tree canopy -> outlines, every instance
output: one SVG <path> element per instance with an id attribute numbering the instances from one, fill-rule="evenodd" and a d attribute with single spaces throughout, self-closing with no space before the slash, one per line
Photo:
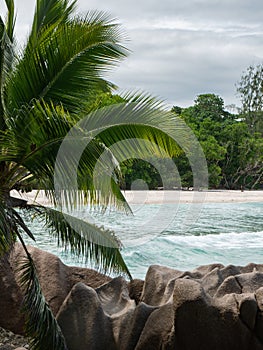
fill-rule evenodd
<path id="1" fill-rule="evenodd" d="M 209 188 L 239 189 L 244 188 L 253 189 L 262 188 L 263 184 L 263 145 L 262 132 L 258 132 L 261 118 L 262 109 L 259 103 L 257 107 L 257 113 L 254 117 L 254 127 L 251 128 L 252 112 L 247 109 L 246 103 L 239 114 L 233 114 L 227 111 L 224 105 L 224 100 L 219 96 L 211 93 L 207 94 L 198 95 L 193 106 L 185 108 L 174 106 L 171 110 L 174 114 L 180 117 L 194 132 L 203 149 L 207 163 L 209 175 Z M 149 189 L 155 189 L 163 186 L 160 176 L 156 169 L 149 169 L 149 165 L 137 160 L 128 168 L 126 164 L 123 171 L 126 175 L 126 186 L 130 187 L 132 182 L 141 177 L 148 185 Z M 188 158 L 183 151 L 173 159 L 179 171 L 181 183 L 181 187 L 189 188 L 194 186 L 192 170 Z M 250 115 L 246 117 L 247 113 L 251 113 Z M 262 93 L 258 90 L 258 94 Z M 245 97 L 249 100 L 249 96 Z"/>

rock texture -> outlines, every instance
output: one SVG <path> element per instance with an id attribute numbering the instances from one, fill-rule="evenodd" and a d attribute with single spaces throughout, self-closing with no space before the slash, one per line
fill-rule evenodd
<path id="1" fill-rule="evenodd" d="M 34 248 L 30 248 L 38 270 L 43 291 L 47 300 L 55 314 L 66 339 L 69 350 L 95 350 L 100 349 L 117 350 L 140 350 L 144 349 L 181 350 L 263 350 L 263 265 L 250 264 L 244 267 L 216 264 L 198 267 L 195 271 L 181 271 L 156 265 L 150 266 L 144 281 L 134 280 L 129 283 L 121 277 L 112 279 L 87 269 L 71 268 L 64 265 L 57 257 Z M 20 247 L 16 247 L 5 269 L 7 275 L 5 277 L 1 266 L 1 278 L 0 291 L 6 300 L 1 300 L 0 310 L 6 301 L 13 311 L 17 306 L 21 297 L 19 289 L 15 292 L 18 280 L 16 273 L 11 274 L 18 258 L 22 253 Z M 0 311 L 0 326 L 4 324 L 12 324 L 12 320 L 5 321 Z M 14 318 L 17 327 L 17 314 Z M 9 287 L 11 293 L 6 292 Z"/>
<path id="2" fill-rule="evenodd" d="M 22 329 L 23 329 L 24 319 L 20 312 L 18 312 L 21 306 L 22 298 L 22 294 L 16 281 L 13 270 L 11 266 L 7 256 L 4 256 L 0 261 L 0 326 L 7 329 L 11 330 L 16 333 L 21 333 Z"/>
<path id="3" fill-rule="evenodd" d="M 66 266 L 57 256 L 34 247 L 29 246 L 28 249 L 36 265 L 41 286 L 46 299 L 54 314 L 56 315 L 60 307 L 71 290 L 76 283 L 82 282 L 91 287 L 95 288 L 112 280 L 111 278 L 91 269 L 76 267 Z M 18 264 L 23 260 L 24 252 L 21 245 L 17 244 L 16 245 L 10 256 L 3 258 L 0 262 L 0 326 L 19 334 L 23 334 L 24 318 L 20 311 L 22 303 L 23 296 L 19 286 L 19 281 Z"/>

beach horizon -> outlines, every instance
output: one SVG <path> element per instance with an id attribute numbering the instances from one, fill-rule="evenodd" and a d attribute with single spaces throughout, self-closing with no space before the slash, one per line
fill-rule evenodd
<path id="1" fill-rule="evenodd" d="M 162 204 L 185 203 L 240 203 L 259 202 L 263 202 L 263 190 L 247 190 L 243 191 L 237 190 L 205 190 L 201 191 L 189 190 L 159 190 L 143 191 L 137 190 L 139 191 L 122 191 L 128 203 L 133 204 Z"/>
<path id="2" fill-rule="evenodd" d="M 263 190 L 225 190 L 204 190 L 200 191 L 192 190 L 129 190 L 121 191 L 129 204 L 162 204 L 185 203 L 244 203 L 263 202 Z M 27 193 L 19 193 L 16 191 L 12 191 L 11 195 L 15 197 L 24 199 L 30 202 L 35 202 L 44 205 L 49 205 L 50 203 L 49 199 L 45 196 L 44 191 L 38 191 L 34 190 Z"/>

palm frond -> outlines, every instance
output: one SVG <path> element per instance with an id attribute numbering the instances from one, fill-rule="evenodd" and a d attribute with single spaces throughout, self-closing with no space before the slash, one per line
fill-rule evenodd
<path id="1" fill-rule="evenodd" d="M 94 95 L 94 91 L 101 91 L 106 89 L 110 85 L 101 77 L 102 73 L 118 62 L 127 55 L 127 50 L 123 48 L 120 42 L 122 38 L 121 32 L 118 25 L 111 23 L 105 14 L 96 12 L 95 14 L 91 14 L 84 19 L 80 18 L 75 19 L 68 23 L 64 23 L 57 26 L 56 30 L 52 30 L 48 37 L 36 47 L 29 47 L 24 56 L 18 65 L 12 80 L 12 84 L 9 88 L 10 101 L 9 110 L 13 110 L 23 104 L 27 104 L 31 102 L 33 98 L 44 98 L 48 101 L 49 99 L 55 103 L 62 104 L 69 111 L 76 112 L 83 108 L 87 103 L 88 97 Z M 15 101 L 19 101 L 19 105 L 15 105 Z"/>
<path id="2" fill-rule="evenodd" d="M 14 50 L 12 41 L 13 39 L 11 36 L 11 40 L 7 32 L 12 30 L 6 27 L 1 17 L 0 18 L 0 130 L 6 130 L 6 124 L 4 116 L 6 112 L 6 106 L 7 98 L 6 85 L 8 78 L 11 73 L 11 69 L 13 64 L 14 58 Z M 12 5 L 12 0 L 10 6 Z M 10 21 L 12 20 L 8 17 Z M 9 34 L 12 35 L 12 32 Z"/>
<path id="3" fill-rule="evenodd" d="M 54 186 L 57 204 L 72 209 L 85 204 L 95 205 L 103 207 L 107 207 L 112 205 L 119 209 L 123 209 L 127 212 L 131 212 L 129 207 L 116 184 L 122 176 L 118 170 L 119 164 L 111 151 L 101 142 L 95 138 L 91 140 L 89 136 L 84 132 L 80 130 L 79 136 L 74 135 L 67 140 L 63 140 L 63 148 L 56 159 L 54 170 Z"/>
<path id="4" fill-rule="evenodd" d="M 14 39 L 14 31 L 16 19 L 15 12 L 14 0 L 5 0 L 7 7 L 8 11 L 6 27 L 7 34 L 11 42 L 13 43 Z"/>
<path id="5" fill-rule="evenodd" d="M 23 109 L 16 117 L 9 120 L 11 129 L 15 130 L 12 138 L 17 146 L 17 166 L 13 170 L 13 179 L 20 166 L 29 171 L 33 184 L 36 178 L 41 189 L 47 189 L 54 203 L 63 201 L 66 206 L 76 206 L 88 203 L 98 203 L 106 205 L 116 205 L 130 211 L 128 207 L 114 184 L 118 183 L 120 178 L 115 171 L 119 163 L 128 158 L 144 158 L 148 156 L 166 157 L 176 156 L 184 150 L 191 160 L 191 153 L 197 153 L 195 138 L 181 119 L 167 111 L 160 109 L 157 100 L 145 98 L 136 98 L 136 102 L 131 102 L 110 106 L 91 113 L 74 126 L 74 118 L 64 111 L 63 107 L 36 101 L 32 107 Z M 60 192 L 55 193 L 55 186 Z M 27 184 L 29 179 L 26 177 Z"/>
<path id="6" fill-rule="evenodd" d="M 23 219 L 16 210 L 12 209 L 12 212 L 14 219 L 13 221 L 16 223 L 16 227 L 20 227 L 28 236 L 30 238 L 34 241 L 35 241 L 35 238 L 33 234 L 26 224 L 25 223 Z"/>
<path id="7" fill-rule="evenodd" d="M 73 179 L 75 175 L 73 172 L 76 168 L 77 180 L 77 187 L 75 193 L 68 191 L 68 198 L 67 203 L 74 207 L 78 202 L 82 205 L 88 203 L 98 203 L 106 206 L 113 203 L 119 208 L 131 211 L 117 187 L 112 181 L 112 186 L 108 186 L 108 191 L 103 184 L 104 190 L 100 189 L 99 197 L 94 186 L 94 168 L 100 169 L 103 174 L 107 173 L 107 168 L 113 169 L 119 166 L 114 157 L 104 144 L 96 138 L 90 142 L 87 141 L 89 136 L 83 130 L 79 130 L 79 136 L 75 140 L 73 148 L 71 141 L 66 152 L 66 159 L 62 158 L 61 165 L 57 158 L 57 153 L 64 137 L 70 129 L 73 124 L 69 116 L 64 112 L 63 108 L 51 106 L 43 102 L 36 101 L 33 107 L 27 108 L 23 108 L 17 116 L 9 121 L 10 128 L 13 132 L 10 131 L 1 137 L 3 148 L 7 150 L 0 157 L 0 161 L 12 161 L 8 174 L 4 174 L 3 181 L 8 182 L 11 187 L 18 190 L 21 189 L 30 188 L 30 181 L 34 186 L 37 178 L 39 188 L 50 190 L 49 193 L 55 204 L 55 196 L 51 194 L 54 189 L 54 178 L 55 164 L 57 169 L 61 166 L 60 172 L 67 175 L 68 179 Z M 101 156 L 105 151 L 108 155 L 108 163 L 104 165 Z M 76 158 L 76 148 L 83 152 L 79 161 Z M 67 188 L 64 181 L 63 186 L 63 190 L 69 190 L 73 187 Z M 117 177 L 114 182 L 118 181 Z"/>
<path id="8" fill-rule="evenodd" d="M 73 119 L 60 107 L 37 101 L 34 106 L 19 113 L 17 117 L 9 120 L 11 127 L 15 132 L 13 139 L 18 148 L 17 163 L 29 171 L 32 176 L 32 181 L 37 178 L 40 186 L 44 189 L 50 190 L 51 197 L 55 186 L 61 190 L 61 194 L 65 199 L 64 204 L 75 205 L 93 202 L 108 205 L 119 205 L 130 211 L 114 183 L 120 181 L 114 170 L 118 168 L 118 163 L 128 158 L 155 154 L 159 156 L 172 156 L 177 155 L 182 151 L 178 144 L 183 142 L 185 149 L 191 141 L 188 137 L 186 128 L 180 121 L 180 119 L 166 111 L 155 108 L 156 102 L 149 103 L 147 99 L 134 102 L 111 106 L 91 113 L 73 128 Z M 54 173 L 55 179 L 60 181 L 54 184 Z M 173 139 L 175 134 L 177 139 Z"/>
<path id="9" fill-rule="evenodd" d="M 36 216 L 44 218 L 46 221 L 46 227 L 49 228 L 53 235 L 56 237 L 58 245 L 68 250 L 76 256 L 83 257 L 86 261 L 93 263 L 95 267 L 103 272 L 123 273 L 132 278 L 120 252 L 120 242 L 112 231 L 106 230 L 70 214 L 52 208 L 40 206 L 31 209 L 36 211 Z"/>
<path id="10" fill-rule="evenodd" d="M 89 131 L 90 137 L 98 137 L 108 148 L 115 143 L 127 139 L 138 139 L 138 150 L 140 147 L 140 139 L 147 140 L 152 143 L 152 152 L 159 150 L 161 156 L 164 150 L 169 156 L 177 156 L 181 151 L 182 143 L 185 149 L 189 147 L 191 140 L 188 140 L 190 133 L 190 129 L 184 124 L 180 118 L 168 111 L 158 108 L 159 101 L 154 100 L 151 102 L 146 99 L 142 99 L 137 101 L 108 106 L 91 113 L 81 120 L 78 126 L 82 130 Z M 145 152 L 144 148 L 141 153 Z"/>
<path id="11" fill-rule="evenodd" d="M 56 320 L 44 298 L 38 278 L 36 269 L 33 260 L 26 249 L 26 255 L 21 262 L 18 262 L 19 270 L 21 277 L 21 286 L 25 293 L 23 304 L 23 310 L 26 316 L 26 333 L 30 338 L 30 348 L 33 350 L 65 350 L 67 349 L 64 337 Z"/>
<path id="12" fill-rule="evenodd" d="M 45 31 L 46 28 L 51 27 L 57 26 L 59 23 L 68 21 L 70 16 L 74 10 L 76 3 L 76 1 L 71 2 L 71 4 L 69 0 L 37 0 L 33 22 L 33 24 L 30 35 L 29 40 L 30 44 L 32 41 L 34 46 L 37 45 L 37 40 L 40 40 L 41 32 Z"/>
<path id="13" fill-rule="evenodd" d="M 26 169 L 31 176 L 34 182 L 34 176 L 43 172 L 41 178 L 45 177 L 46 173 L 43 169 L 49 169 L 47 172 L 51 177 L 52 166 L 50 171 L 49 165 L 54 164 L 59 146 L 65 135 L 73 124 L 62 108 L 47 105 L 36 100 L 33 106 L 24 106 L 17 114 L 15 118 L 9 118 L 8 121 L 9 130 L 0 136 L 0 141 L 3 141 L 2 146 L 3 151 L 0 155 L 0 161 L 11 161 L 15 164 L 9 172 L 9 179 L 7 175 L 5 180 L 13 181 L 19 170 L 19 169 Z M 24 176 L 27 174 L 20 173 Z"/>
<path id="14" fill-rule="evenodd" d="M 0 198 L 0 256 L 10 251 L 16 240 L 16 237 L 14 228 L 14 224 L 12 218 L 12 217 L 8 211 L 7 207 L 4 204 L 4 200 L 3 202 Z"/>

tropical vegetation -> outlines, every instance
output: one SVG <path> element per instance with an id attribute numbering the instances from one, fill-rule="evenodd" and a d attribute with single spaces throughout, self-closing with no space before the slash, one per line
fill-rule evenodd
<path id="1" fill-rule="evenodd" d="M 25 237 L 35 240 L 34 233 L 27 224 L 26 218 L 30 216 L 37 220 L 43 220 L 47 228 L 61 246 L 69 249 L 73 254 L 82 255 L 104 271 L 125 274 L 131 278 L 130 273 L 121 255 L 121 244 L 115 234 L 72 215 L 70 209 L 88 205 L 104 209 L 109 206 L 113 205 L 126 211 L 130 210 L 119 188 L 121 176 L 117 158 L 110 146 L 126 139 L 139 140 L 133 147 L 143 153 L 146 147 L 140 140 L 148 140 L 154 150 L 160 153 L 164 150 L 171 155 L 176 155 L 179 151 L 178 146 L 164 130 L 170 130 L 176 126 L 175 114 L 164 112 L 159 102 L 149 96 L 129 94 L 114 102 L 126 101 L 118 107 L 110 106 L 110 110 L 101 107 L 107 105 L 104 96 L 111 95 L 115 85 L 103 78 L 104 73 L 127 56 L 128 50 L 123 46 L 124 38 L 123 30 L 104 13 L 98 12 L 91 12 L 83 16 L 76 15 L 76 1 L 62 0 L 36 0 L 36 4 L 32 27 L 28 36 L 22 45 L 16 42 L 15 33 L 16 14 L 13 0 L 5 0 L 7 14 L 5 19 L 0 17 L 0 198 L 0 251 L 2 260 L 8 255 L 18 240 L 24 246 L 25 258 L 17 263 L 21 271 L 21 286 L 24 292 L 23 310 L 26 316 L 26 334 L 32 338 L 31 349 L 66 350 L 64 337 L 41 291 L 36 268 L 25 243 Z M 57 155 L 66 137 L 72 129 L 76 131 L 79 142 L 85 145 L 76 169 L 77 187 L 63 188 L 65 177 L 73 175 L 66 173 L 74 162 L 74 149 L 70 148 L 65 158 L 58 160 Z M 93 173 L 98 166 L 107 171 L 101 157 L 106 152 L 115 169 L 110 174 L 110 182 L 101 181 L 95 183 Z M 24 192 L 34 190 L 44 190 L 53 206 L 44 206 L 36 200 L 32 203 L 18 196 Z M 55 183 L 54 176 L 55 171 L 62 176 L 61 183 Z M 126 157 L 126 152 L 119 146 L 117 153 Z M 152 124 L 157 120 L 162 126 L 162 130 Z"/>
<path id="2" fill-rule="evenodd" d="M 209 175 L 209 187 L 227 189 L 256 189 L 263 188 L 263 140 L 262 136 L 263 110 L 263 92 L 262 87 L 263 81 L 262 66 L 248 68 L 247 72 L 242 77 L 237 89 L 241 96 L 242 108 L 235 113 L 231 113 L 225 108 L 223 99 L 219 96 L 211 93 L 199 95 L 195 100 L 195 105 L 184 108 L 177 106 L 172 107 L 172 112 L 183 120 L 194 132 L 203 149 L 207 163 Z M 150 159 L 146 161 L 135 159 L 131 165 L 124 162 L 122 166 L 125 177 L 123 188 L 130 188 L 135 180 L 139 178 L 144 180 L 150 189 L 163 188 L 162 179 Z M 182 151 L 174 160 L 180 174 L 181 186 L 186 189 L 193 187 L 193 173 L 188 158 Z M 166 189 L 173 189 L 173 181 L 171 181 L 171 187 Z"/>

